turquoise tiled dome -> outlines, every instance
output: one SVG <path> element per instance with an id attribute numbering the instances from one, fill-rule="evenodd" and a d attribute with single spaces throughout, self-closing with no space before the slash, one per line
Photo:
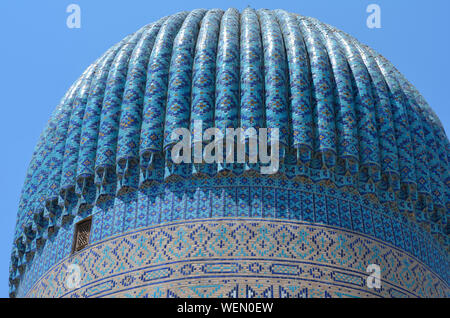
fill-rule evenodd
<path id="1" fill-rule="evenodd" d="M 83 257 L 87 252 L 71 255 L 74 223 L 89 216 L 93 217 L 90 244 L 107 244 L 108 239 L 143 229 L 151 231 L 165 224 L 182 224 L 197 220 L 234 220 L 238 225 L 274 220 L 271 226 L 280 221 L 330 227 L 364 236 L 403 252 L 431 272 L 441 289 L 428 292 L 419 282 L 413 296 L 448 294 L 448 246 L 450 198 L 449 142 L 437 117 L 420 94 L 384 57 L 347 34 L 315 19 L 280 10 L 248 9 L 240 12 L 234 9 L 197 10 L 177 13 L 146 26 L 117 43 L 89 67 L 67 92 L 54 112 L 37 145 L 29 167 L 20 202 L 11 261 L 10 282 L 12 296 L 66 296 L 70 294 L 59 280 L 61 290 L 51 292 L 40 284 L 49 272 L 64 268 L 64 262 L 74 257 Z M 203 128 L 254 127 L 280 128 L 281 162 L 279 173 L 271 176 L 260 176 L 256 164 L 173 164 L 167 157 L 173 142 L 168 138 L 173 130 L 181 127 L 193 130 L 193 120 L 203 120 Z M 384 296 L 397 296 L 409 286 L 380 292 Z M 285 285 L 276 287 L 272 287 L 272 296 L 282 296 Z M 164 285 L 169 296 L 178 289 Z M 87 290 L 79 289 L 80 296 L 90 296 Z M 283 245 L 273 237 L 269 242 Z M 239 243 L 230 250 L 239 250 Z"/>

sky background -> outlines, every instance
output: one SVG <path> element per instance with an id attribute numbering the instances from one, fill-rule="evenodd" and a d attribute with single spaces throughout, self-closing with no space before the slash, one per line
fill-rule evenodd
<path id="1" fill-rule="evenodd" d="M 160 18 L 180 11 L 198 8 L 225 8 L 234 7 L 241 10 L 248 6 L 255 8 L 281 9 L 307 16 L 311 16 L 345 31 L 376 50 L 390 60 L 423 95 L 440 118 L 448 135 L 450 131 L 449 83 L 450 65 L 449 53 L 450 49 L 450 0 L 321 0 L 231 1 L 209 0 L 205 1 L 137 0 L 27 0 L 0 0 L 0 117 L 0 203 L 2 207 L 0 213 L 0 297 L 8 297 L 8 271 L 17 209 L 27 168 L 39 136 L 52 112 L 66 91 L 84 70 L 111 46 L 139 28 Z M 369 29 L 366 25 L 366 7 L 373 2 L 381 7 L 382 29 Z M 81 7 L 81 29 L 69 29 L 66 25 L 66 8 L 71 2 Z"/>

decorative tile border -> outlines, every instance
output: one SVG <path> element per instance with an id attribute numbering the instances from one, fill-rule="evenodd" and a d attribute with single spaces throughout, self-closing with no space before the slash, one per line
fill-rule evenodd
<path id="1" fill-rule="evenodd" d="M 321 185 L 304 183 L 294 180 L 286 180 L 274 178 L 244 177 L 201 178 L 157 185 L 124 195 L 96 206 L 76 218 L 72 224 L 89 215 L 94 216 L 90 240 L 91 244 L 107 238 L 137 229 L 169 222 L 207 218 L 239 217 L 270 218 L 325 224 L 371 236 L 407 252 L 423 262 L 434 272 L 448 282 L 449 278 L 448 254 L 436 243 L 432 236 L 402 215 L 389 210 L 371 201 L 338 189 L 329 188 Z M 42 275 L 46 273 L 55 264 L 69 255 L 73 237 L 73 225 L 67 224 L 51 239 L 46 241 L 45 246 L 37 253 L 25 271 L 16 295 L 24 295 Z"/>
<path id="2" fill-rule="evenodd" d="M 224 297 L 382 297 L 449 297 L 449 286 L 427 267 L 411 255 L 369 236 L 328 226 L 297 221 L 243 218 L 197 220 L 171 223 L 147 228 L 124 234 L 95 243 L 83 251 L 65 259 L 50 270 L 27 292 L 26 297 Z M 366 269 L 369 264 L 377 264 L 381 267 L 382 285 L 380 290 L 366 288 Z M 70 290 L 66 288 L 67 270 L 69 264 L 78 264 L 81 269 L 81 288 Z"/>

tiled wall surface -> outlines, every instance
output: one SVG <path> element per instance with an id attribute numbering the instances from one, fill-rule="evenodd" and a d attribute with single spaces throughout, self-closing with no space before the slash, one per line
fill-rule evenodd
<path id="1" fill-rule="evenodd" d="M 359 262 L 358 272 L 364 273 L 368 263 L 368 253 L 379 253 L 371 247 L 367 247 L 365 241 L 376 245 L 382 255 L 382 261 L 390 265 L 393 284 L 400 279 L 400 266 L 416 270 L 421 280 L 440 275 L 441 292 L 420 291 L 425 285 L 418 287 L 409 295 L 426 296 L 445 293 L 448 280 L 448 260 L 446 252 L 441 250 L 430 235 L 401 215 L 391 212 L 372 202 L 336 189 L 289 180 L 237 177 L 230 178 L 187 180 L 155 186 L 131 193 L 94 207 L 88 214 L 93 214 L 90 244 L 95 245 L 74 257 L 84 266 L 101 268 L 104 264 L 102 257 L 114 257 L 106 251 L 115 249 L 116 258 L 120 245 L 130 250 L 127 255 L 131 258 L 130 253 L 136 253 L 141 245 L 147 252 L 141 263 L 153 266 L 150 260 L 152 248 L 156 248 L 157 240 L 170 240 L 157 248 L 162 253 L 173 253 L 176 249 L 173 244 L 187 244 L 185 240 L 198 234 L 175 232 L 175 228 L 184 229 L 189 224 L 198 224 L 197 220 L 209 224 L 210 228 L 202 228 L 209 243 L 201 248 L 197 247 L 199 254 L 204 248 L 205 257 L 210 258 L 211 244 L 221 244 L 227 240 L 231 242 L 225 255 L 227 261 L 230 253 L 238 257 L 239 247 L 261 234 L 260 230 L 252 229 L 252 237 L 243 241 L 230 229 L 240 223 L 225 223 L 223 229 L 231 228 L 221 234 L 218 219 L 232 220 L 244 218 L 243 227 L 253 220 L 259 224 L 264 224 L 267 231 L 281 226 L 282 231 L 289 229 L 285 242 L 274 233 L 267 234 L 265 242 L 281 252 L 285 243 L 291 254 L 283 255 L 292 263 L 305 261 L 307 255 L 325 255 L 331 264 L 338 264 L 342 253 L 354 252 L 352 262 Z M 26 272 L 17 296 L 32 295 L 42 289 L 38 295 L 48 294 L 61 296 L 68 292 L 54 290 L 48 286 L 57 286 L 55 282 L 49 281 L 49 277 L 58 272 L 59 281 L 66 273 L 61 271 L 67 264 L 73 237 L 73 226 L 62 227 L 54 239 L 47 241 L 41 252 L 36 255 Z M 122 271 L 126 263 L 131 261 L 122 256 L 122 261 L 115 261 L 110 274 Z M 148 236 L 142 243 L 129 243 L 137 229 Z M 248 269 L 249 264 L 238 261 L 235 265 L 242 270 Z M 333 238 L 329 232 L 344 231 L 341 238 Z M 199 236 L 189 243 L 192 249 L 199 244 Z M 328 250 L 343 245 L 345 240 L 347 245 L 332 253 Z M 193 259 L 191 266 L 205 266 Z M 285 285 L 267 284 L 278 290 Z M 323 227 L 323 232 L 315 233 L 316 226 Z M 96 258 L 81 257 L 92 253 L 96 254 Z M 329 241 L 329 246 L 319 244 L 324 239 Z M 260 263 L 267 271 L 271 265 Z M 179 225 L 173 228 L 169 226 L 172 221 Z M 153 239 L 149 238 L 150 233 L 159 237 Z M 402 257 L 394 256 L 397 250 Z M 103 276 L 97 274 L 97 278 L 101 281 Z M 119 239 L 113 239 L 119 235 L 125 235 Z M 308 272 L 302 269 L 303 276 Z"/>
<path id="2" fill-rule="evenodd" d="M 252 218 L 227 218 L 214 220 L 195 220 L 150 227 L 114 237 L 97 243 L 59 263 L 46 274 L 26 293 L 26 297 L 431 297 L 448 297 L 448 285 L 425 265 L 413 256 L 378 240 L 368 236 L 328 226 L 295 221 Z M 378 264 L 381 269 L 381 289 L 371 289 L 366 286 L 368 264 Z M 79 264 L 80 270 L 80 288 L 67 288 L 68 268 L 69 264 Z"/>

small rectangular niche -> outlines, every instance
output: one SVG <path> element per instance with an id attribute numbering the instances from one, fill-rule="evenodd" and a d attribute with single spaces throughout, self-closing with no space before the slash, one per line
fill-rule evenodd
<path id="1" fill-rule="evenodd" d="M 89 239 L 91 227 L 92 217 L 89 217 L 83 220 L 82 220 L 75 225 L 75 231 L 73 244 L 72 249 L 72 253 L 78 252 L 79 251 L 85 248 L 89 243 Z"/>

